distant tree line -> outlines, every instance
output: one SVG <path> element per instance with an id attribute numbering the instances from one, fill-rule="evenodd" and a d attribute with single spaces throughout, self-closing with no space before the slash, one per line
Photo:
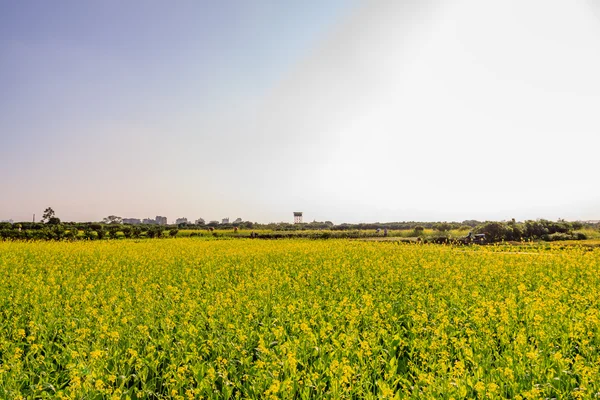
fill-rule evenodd
<path id="1" fill-rule="evenodd" d="M 403 231 L 408 233 L 402 236 L 418 237 L 431 242 L 448 242 L 451 238 L 450 231 L 469 232 L 476 234 L 485 234 L 486 242 L 541 240 L 547 241 L 566 240 L 579 240 L 586 239 L 586 235 L 578 231 L 584 228 L 600 229 L 600 223 L 569 222 L 564 220 L 552 221 L 543 219 L 518 222 L 514 220 L 508 221 L 487 221 L 467 220 L 460 222 L 421 222 L 417 221 L 401 222 L 347 224 L 345 223 L 336 225 L 330 221 L 320 222 L 316 221 L 298 224 L 286 223 L 276 223 L 262 224 L 238 219 L 231 223 L 220 223 L 216 220 L 205 223 L 201 218 L 192 224 L 167 225 L 123 224 L 122 218 L 112 215 L 99 222 L 62 222 L 56 215 L 53 209 L 49 207 L 44 211 L 42 222 L 0 223 L 0 240 L 95 240 L 125 238 L 151 238 L 176 237 L 181 230 L 206 230 L 211 232 L 213 236 L 218 236 L 217 231 L 228 231 L 249 230 L 272 231 L 272 233 L 262 232 L 251 237 L 269 239 L 299 237 L 314 238 L 357 238 L 372 235 L 369 231 L 383 232 L 392 231 Z M 197 232 L 186 236 L 198 236 Z M 426 235 L 425 230 L 434 231 Z"/>
<path id="2" fill-rule="evenodd" d="M 474 233 L 484 233 L 487 240 L 492 242 L 507 241 L 536 240 L 552 241 L 565 240 L 583 240 L 587 239 L 585 234 L 577 231 L 583 228 L 585 224 L 581 222 L 568 222 L 564 220 L 552 221 L 542 219 L 538 220 L 529 220 L 522 222 L 516 222 L 514 219 L 508 222 L 504 222 L 488 221 L 475 227 Z M 595 224 L 590 224 L 590 227 L 596 227 Z"/>
<path id="3" fill-rule="evenodd" d="M 107 238 L 114 239 L 122 237 L 125 238 L 151 238 L 172 237 L 176 236 L 179 231 L 176 227 L 152 226 L 113 226 L 97 223 L 64 223 L 49 225 L 50 224 L 30 223 L 24 222 L 15 224 L 0 223 L 0 239 L 27 240 L 99 240 Z"/>

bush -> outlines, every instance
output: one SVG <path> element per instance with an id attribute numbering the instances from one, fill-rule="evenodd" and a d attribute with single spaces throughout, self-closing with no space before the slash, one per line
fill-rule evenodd
<path id="1" fill-rule="evenodd" d="M 75 228 L 71 227 L 65 234 L 65 238 L 66 238 L 70 240 L 77 240 L 78 236 L 78 230 Z"/>
<path id="2" fill-rule="evenodd" d="M 498 242 L 504 240 L 513 240 L 513 230 L 511 229 L 505 224 L 501 222 L 487 222 L 475 228 L 475 233 L 482 233 L 486 235 L 486 240 L 490 242 Z"/>
<path id="3" fill-rule="evenodd" d="M 544 223 L 540 221 L 535 221 L 529 220 L 525 222 L 524 233 L 523 233 L 525 237 L 533 239 L 538 238 L 542 238 L 544 235 L 548 235 L 550 233 Z"/>
<path id="4" fill-rule="evenodd" d="M 440 232 L 446 232 L 452 229 L 452 225 L 446 222 L 442 222 L 444 223 L 438 223 L 434 224 L 434 229 Z M 415 229 L 416 231 L 416 226 Z"/>
<path id="5" fill-rule="evenodd" d="M 554 241 L 575 240 L 586 240 L 587 236 L 583 233 L 582 232 L 566 233 L 561 232 L 558 232 L 547 235 L 543 235 L 542 239 L 548 241 Z"/>
<path id="6" fill-rule="evenodd" d="M 586 240 L 588 239 L 587 235 L 582 232 L 575 232 L 573 235 L 575 236 L 575 240 Z"/>
<path id="7" fill-rule="evenodd" d="M 439 233 L 441 234 L 433 235 L 427 238 L 425 242 L 428 243 L 433 243 L 442 244 L 449 243 L 452 241 L 447 233 Z"/>
<path id="8" fill-rule="evenodd" d="M 117 239 L 119 230 L 119 227 L 113 226 L 111 226 L 108 231 L 109 237 L 112 239 Z"/>
<path id="9" fill-rule="evenodd" d="M 555 233 L 550 234 L 546 235 L 543 235 L 543 240 L 550 241 L 555 241 L 572 240 L 574 239 L 573 235 L 567 233 L 557 232 Z"/>

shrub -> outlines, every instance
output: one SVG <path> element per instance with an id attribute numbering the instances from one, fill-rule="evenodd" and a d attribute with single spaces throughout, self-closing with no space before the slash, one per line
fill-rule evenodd
<path id="1" fill-rule="evenodd" d="M 501 222 L 487 222 L 475 228 L 475 233 L 482 233 L 486 235 L 486 240 L 490 242 L 498 242 L 504 240 L 513 240 L 513 231 L 505 224 Z"/>
<path id="2" fill-rule="evenodd" d="M 588 239 L 587 235 L 582 232 L 575 232 L 573 235 L 575 236 L 575 240 L 586 240 Z"/>
<path id="3" fill-rule="evenodd" d="M 557 241 L 570 240 L 574 239 L 573 235 L 566 233 L 558 232 L 547 235 L 543 235 L 543 240 L 550 241 Z"/>

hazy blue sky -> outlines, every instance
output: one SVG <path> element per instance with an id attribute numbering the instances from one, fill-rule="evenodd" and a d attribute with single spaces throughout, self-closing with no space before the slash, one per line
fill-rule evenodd
<path id="1" fill-rule="evenodd" d="M 600 186 L 598 182 L 600 141 L 600 6 L 596 0 L 508 0 L 497 2 L 475 0 L 363 1 L 358 0 L 260 1 L 21 1 L 0 1 L 0 219 L 28 220 L 51 205 L 63 220 L 98 220 L 110 214 L 132 217 L 241 218 L 258 222 L 292 220 L 292 211 L 304 210 L 306 220 L 331 220 L 335 222 L 534 218 L 600 219 Z"/>

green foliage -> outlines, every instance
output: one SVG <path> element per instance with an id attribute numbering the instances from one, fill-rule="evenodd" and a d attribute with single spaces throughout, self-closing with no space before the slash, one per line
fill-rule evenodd
<path id="1" fill-rule="evenodd" d="M 561 232 L 557 232 L 552 234 L 546 235 L 542 238 L 547 241 L 556 241 L 577 240 L 585 240 L 588 238 L 587 237 L 584 233 L 580 232 L 566 233 Z"/>
<path id="2" fill-rule="evenodd" d="M 142 229 L 138 226 L 135 226 L 131 228 L 132 230 L 132 237 L 135 238 L 140 238 L 142 233 Z"/>
<path id="3" fill-rule="evenodd" d="M 499 222 L 487 222 L 475 228 L 474 232 L 480 234 L 485 234 L 488 241 L 492 242 L 496 242 L 504 240 L 512 240 L 513 231 L 509 228 L 507 224 Z"/>
<path id="4" fill-rule="evenodd" d="M 152 226 L 151 228 L 150 226 L 146 232 L 146 236 L 149 238 L 161 238 L 163 235 L 164 231 L 164 227 L 160 226 Z"/>
<path id="5" fill-rule="evenodd" d="M 133 228 L 130 226 L 124 226 L 122 230 L 124 237 L 128 239 L 133 237 Z"/>
<path id="6" fill-rule="evenodd" d="M 444 223 L 439 223 L 435 224 L 433 228 L 438 231 L 441 232 L 446 232 L 452 229 L 452 225 L 446 222 L 442 222 Z"/>
<path id="7" fill-rule="evenodd" d="M 58 217 L 52 217 L 48 219 L 47 224 L 50 225 L 58 225 L 62 222 L 61 221 Z"/>
<path id="8" fill-rule="evenodd" d="M 55 217 L 55 211 L 50 207 L 49 207 L 45 209 L 42 218 L 42 222 L 46 222 L 47 223 L 50 219 Z"/>
<path id="9" fill-rule="evenodd" d="M 303 238 L 322 239 L 335 238 L 363 238 L 375 236 L 376 229 L 383 230 L 388 229 L 388 237 L 419 238 L 433 242 L 464 242 L 470 225 L 474 221 L 454 222 L 424 223 L 406 222 L 398 223 L 350 224 L 332 225 L 331 221 L 299 224 L 284 223 L 260 225 L 249 222 L 236 223 L 237 233 L 232 224 L 218 224 L 215 220 L 213 226 L 203 225 L 202 232 L 193 236 L 234 237 L 248 237 L 252 229 L 261 239 Z M 119 237 L 130 238 L 159 238 L 165 236 L 172 237 L 172 230 L 178 230 L 176 236 L 189 236 L 194 226 L 187 225 L 181 228 L 172 225 L 167 227 L 154 225 L 123 225 L 116 223 L 105 224 L 101 223 L 61 223 L 57 217 L 51 217 L 44 223 L 21 222 L 13 224 L 5 223 L 0 224 L 0 238 L 7 240 L 54 240 L 103 239 L 107 236 L 114 239 Z M 476 233 L 484 233 L 488 242 L 542 240 L 548 241 L 561 240 L 581 240 L 586 237 L 593 238 L 600 238 L 600 233 L 596 224 L 572 223 L 562 220 L 554 221 L 542 220 L 518 222 L 513 219 L 505 222 L 489 221 L 480 224 L 471 230 Z M 576 233 L 574 228 L 581 226 L 582 230 Z M 84 231 L 82 235 L 70 232 Z M 431 235 L 431 229 L 436 229 L 435 233 Z M 247 227 L 257 227 L 255 230 Z M 206 232 L 207 228 L 212 232 Z"/>
<path id="10" fill-rule="evenodd" d="M 118 238 L 118 234 L 120 230 L 120 227 L 118 226 L 114 226 L 110 225 L 108 229 L 108 234 L 111 239 L 116 239 Z"/>
<path id="11" fill-rule="evenodd" d="M 429 237 L 425 240 L 426 243 L 447 244 L 451 243 L 452 241 L 449 234 L 446 232 L 440 232 L 436 234 Z"/>
<path id="12" fill-rule="evenodd" d="M 418 237 L 422 236 L 425 228 L 422 226 L 418 225 L 414 227 L 413 232 L 413 236 Z"/>
<path id="13" fill-rule="evenodd" d="M 106 231 L 102 225 L 96 224 L 98 225 L 94 225 L 92 228 L 96 233 L 97 239 L 101 240 L 105 238 L 106 235 Z"/>

